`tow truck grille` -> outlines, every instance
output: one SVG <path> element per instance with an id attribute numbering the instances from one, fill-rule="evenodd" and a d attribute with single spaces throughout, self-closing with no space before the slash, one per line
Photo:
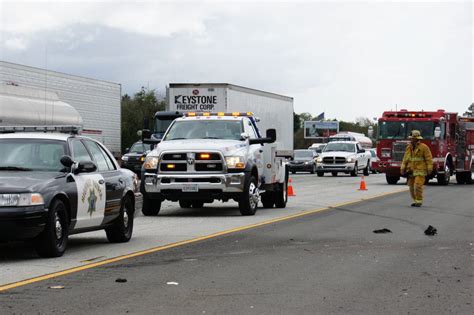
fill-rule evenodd
<path id="1" fill-rule="evenodd" d="M 163 154 L 160 163 L 160 171 L 168 174 L 173 172 L 186 173 L 197 173 L 202 172 L 221 173 L 224 169 L 224 163 L 220 153 L 212 152 L 168 152 Z M 174 167 L 168 167 L 168 165 L 174 165 Z"/>
<path id="2" fill-rule="evenodd" d="M 393 148 L 392 161 L 396 161 L 401 162 L 403 159 L 408 143 L 406 142 L 396 142 L 394 143 L 393 144 Z"/>

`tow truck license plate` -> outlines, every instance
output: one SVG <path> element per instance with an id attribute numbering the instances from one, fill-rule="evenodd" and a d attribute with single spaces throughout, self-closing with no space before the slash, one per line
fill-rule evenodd
<path id="1" fill-rule="evenodd" d="M 198 192 L 198 185 L 196 184 L 184 184 L 182 187 L 182 192 Z"/>

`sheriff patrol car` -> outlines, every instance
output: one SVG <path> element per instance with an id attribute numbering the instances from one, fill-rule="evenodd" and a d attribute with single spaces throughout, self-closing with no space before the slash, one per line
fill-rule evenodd
<path id="1" fill-rule="evenodd" d="M 135 199 L 139 195 L 138 178 L 133 172 L 120 168 L 110 152 L 99 142 L 89 138 L 65 133 L 30 133 L 20 132 L 6 133 L 0 129 L 0 241 L 33 239 L 37 253 L 44 257 L 57 257 L 63 255 L 66 249 L 69 235 L 89 231 L 104 229 L 110 242 L 126 242 L 130 240 L 133 230 Z"/>

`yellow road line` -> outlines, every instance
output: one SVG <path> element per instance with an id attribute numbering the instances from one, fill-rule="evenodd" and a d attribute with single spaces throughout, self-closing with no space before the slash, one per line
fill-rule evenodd
<path id="1" fill-rule="evenodd" d="M 104 260 L 97 262 L 52 273 L 0 286 L 0 292 L 38 282 L 66 275 L 90 269 L 108 264 L 161 251 L 201 241 L 250 229 L 267 225 L 292 219 L 316 213 L 333 209 L 339 207 L 355 204 L 364 201 L 374 199 L 399 193 L 407 190 L 408 189 L 398 190 L 398 191 L 380 194 L 366 198 L 343 203 L 321 208 L 306 211 L 262 222 L 236 228 L 219 232 L 204 236 L 152 248 Z"/>

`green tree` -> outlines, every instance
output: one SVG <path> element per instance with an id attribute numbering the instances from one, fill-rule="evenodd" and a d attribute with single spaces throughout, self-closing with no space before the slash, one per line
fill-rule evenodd
<path id="1" fill-rule="evenodd" d="M 143 88 L 132 97 L 126 94 L 122 96 L 121 107 L 121 112 L 122 120 L 121 124 L 122 148 L 122 152 L 125 152 L 125 149 L 130 147 L 135 142 L 139 140 L 139 137 L 136 132 L 143 129 L 144 119 L 147 118 L 151 121 L 157 111 L 161 111 L 165 109 L 165 101 L 160 102 L 157 100 L 155 90 L 151 90 L 141 87 Z"/>

